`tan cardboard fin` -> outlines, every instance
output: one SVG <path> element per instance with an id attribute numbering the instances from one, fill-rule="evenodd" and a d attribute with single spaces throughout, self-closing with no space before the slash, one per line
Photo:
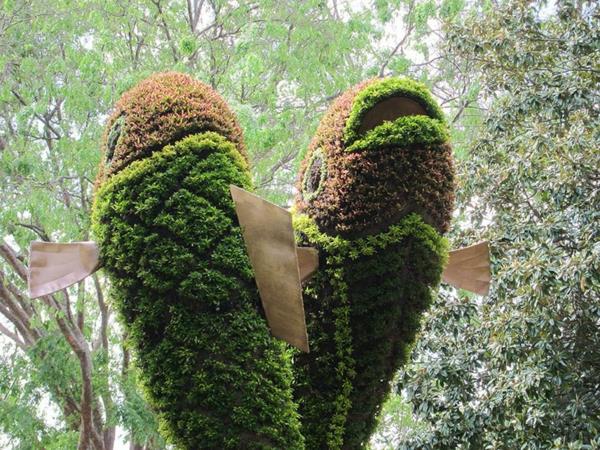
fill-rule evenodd
<path id="1" fill-rule="evenodd" d="M 455 287 L 464 289 L 482 295 L 488 295 L 491 278 L 490 269 L 489 244 L 485 241 L 474 245 L 450 251 L 448 263 L 442 274 L 443 281 Z"/>
<path id="2" fill-rule="evenodd" d="M 30 252 L 28 282 L 29 297 L 34 298 L 54 293 L 85 279 L 99 268 L 99 250 L 96 243 L 90 241 L 67 243 L 57 243 L 34 241 L 30 245 Z"/>
<path id="3" fill-rule="evenodd" d="M 317 270 L 319 265 L 319 261 L 318 250 L 314 248 L 310 247 L 296 247 L 297 256 L 301 282 L 308 281 L 314 274 Z"/>
<path id="4" fill-rule="evenodd" d="M 300 272 L 291 216 L 290 212 L 238 187 L 231 185 L 230 189 L 246 246 L 255 277 L 264 310 L 272 335 L 284 340 L 295 347 L 305 352 L 309 351 L 308 339 L 303 306 Z"/>

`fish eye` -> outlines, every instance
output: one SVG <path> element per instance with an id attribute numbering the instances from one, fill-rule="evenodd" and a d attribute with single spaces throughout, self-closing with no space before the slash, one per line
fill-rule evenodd
<path id="1" fill-rule="evenodd" d="M 415 100 L 407 97 L 390 97 L 375 104 L 362 118 L 359 130 L 359 134 L 364 134 L 387 121 L 393 121 L 402 116 L 417 115 L 430 115 L 422 104 Z"/>
<path id="2" fill-rule="evenodd" d="M 110 164 L 114 155 L 114 152 L 121 136 L 124 127 L 125 117 L 124 115 L 120 115 L 115 121 L 112 126 L 108 135 L 107 139 L 106 148 L 107 146 L 106 155 L 106 163 Z"/>
<path id="3" fill-rule="evenodd" d="M 322 149 L 319 148 L 313 152 L 309 163 L 304 175 L 302 186 L 303 188 L 303 195 L 306 200 L 310 200 L 320 193 L 327 175 L 327 170 Z"/>

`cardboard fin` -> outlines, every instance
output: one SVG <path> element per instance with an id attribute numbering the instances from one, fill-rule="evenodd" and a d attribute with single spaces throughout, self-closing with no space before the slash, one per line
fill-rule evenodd
<path id="1" fill-rule="evenodd" d="M 482 295 L 488 295 L 491 278 L 490 269 L 489 244 L 485 241 L 474 245 L 450 251 L 448 263 L 442 274 L 443 281 L 455 287 L 464 289 Z"/>
<path id="2" fill-rule="evenodd" d="M 90 241 L 67 243 L 57 243 L 34 241 L 30 245 L 30 252 L 28 282 L 29 297 L 34 298 L 51 294 L 66 288 L 84 279 L 96 271 L 99 267 L 99 250 L 97 244 Z"/>
<path id="3" fill-rule="evenodd" d="M 301 282 L 308 281 L 314 274 L 317 270 L 319 265 L 319 261 L 318 250 L 314 248 L 310 247 L 296 247 L 297 256 Z"/>
<path id="4" fill-rule="evenodd" d="M 308 339 L 304 313 L 299 264 L 290 212 L 238 187 L 231 185 L 230 190 L 235 206 L 249 258 L 255 273 L 255 277 L 261 300 L 272 335 L 284 340 L 295 347 L 305 352 L 309 351 Z"/>

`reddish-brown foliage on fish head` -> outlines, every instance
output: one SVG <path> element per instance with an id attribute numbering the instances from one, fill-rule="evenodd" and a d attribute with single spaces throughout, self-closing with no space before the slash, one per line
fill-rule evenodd
<path id="1" fill-rule="evenodd" d="M 156 74 L 139 83 L 121 97 L 107 123 L 102 145 L 103 155 L 98 176 L 98 182 L 122 169 L 133 161 L 148 156 L 154 151 L 173 143 L 188 135 L 212 130 L 223 136 L 235 144 L 239 152 L 247 159 L 241 129 L 234 115 L 220 95 L 209 86 L 185 74 L 174 72 Z"/>
<path id="2" fill-rule="evenodd" d="M 447 143 L 448 135 L 442 112 L 423 85 L 407 79 L 389 78 L 368 80 L 349 89 L 334 102 L 323 118 L 301 167 L 296 204 L 297 210 L 314 218 L 319 228 L 328 233 L 351 237 L 378 233 L 411 212 L 418 212 L 425 221 L 441 232 L 447 231 L 454 203 L 454 174 L 451 146 Z M 416 114 L 399 114 L 368 129 L 363 126 L 370 112 L 388 99 L 405 99 L 423 112 Z"/>

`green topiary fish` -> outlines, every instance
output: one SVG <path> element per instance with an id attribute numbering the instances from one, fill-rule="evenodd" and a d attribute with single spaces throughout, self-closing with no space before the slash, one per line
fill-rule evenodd
<path id="1" fill-rule="evenodd" d="M 311 352 L 295 357 L 295 393 L 302 419 L 302 430 L 308 449 L 352 449 L 364 447 L 373 431 L 382 403 L 388 394 L 393 376 L 406 359 L 419 327 L 421 315 L 429 306 L 448 259 L 448 243 L 442 236 L 448 229 L 454 202 L 454 174 L 449 136 L 442 112 L 423 85 L 407 79 L 390 78 L 366 81 L 350 89 L 336 100 L 322 120 L 301 167 L 294 224 L 300 245 L 311 245 L 319 250 L 320 269 L 304 288 L 304 303 Z"/>
<path id="2" fill-rule="evenodd" d="M 136 353 L 148 399 L 159 413 L 164 437 L 181 448 L 279 448 L 297 449 L 303 447 L 295 407 L 292 401 L 290 361 L 283 343 L 272 338 L 267 327 L 229 192 L 231 183 L 251 190 L 251 181 L 241 131 L 234 116 L 225 103 L 210 87 L 181 74 L 169 73 L 154 75 L 123 95 L 107 125 L 104 163 L 99 176 L 93 215 L 93 230 L 100 248 L 100 258 L 112 282 L 112 296 Z"/>
<path id="3" fill-rule="evenodd" d="M 222 99 L 208 86 L 179 73 L 162 73 L 148 78 L 123 95 L 108 121 L 93 211 L 93 229 L 101 262 L 111 281 L 111 298 L 125 327 L 139 367 L 147 398 L 158 414 L 162 433 L 168 441 L 183 449 L 304 449 L 291 388 L 292 374 L 289 350 L 269 333 L 229 191 L 231 183 L 251 190 L 251 181 L 241 131 L 233 114 Z M 32 261 L 43 251 L 55 260 L 57 269 L 66 267 L 57 255 L 71 248 L 81 260 L 89 259 L 77 250 L 91 247 L 91 243 L 77 244 L 42 244 L 32 248 Z M 86 274 L 80 269 L 74 269 L 66 277 Z M 49 284 L 65 283 L 64 276 Z"/>

